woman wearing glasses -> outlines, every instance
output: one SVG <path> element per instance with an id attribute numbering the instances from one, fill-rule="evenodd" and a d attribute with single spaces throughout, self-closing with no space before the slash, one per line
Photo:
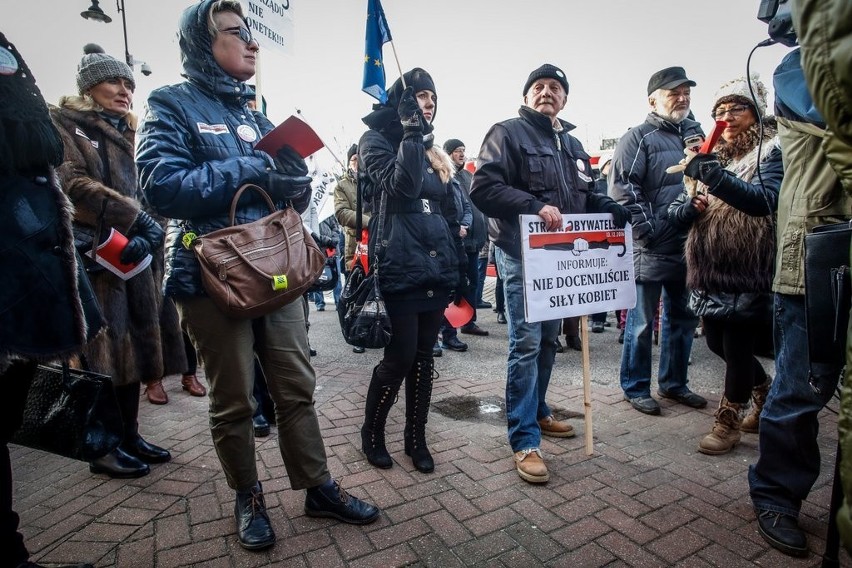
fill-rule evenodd
<path id="1" fill-rule="evenodd" d="M 714 154 L 698 154 L 687 163 L 685 175 L 697 181 L 697 192 L 685 191 L 669 208 L 669 220 L 677 227 L 688 230 L 685 250 L 691 309 L 702 318 L 708 347 L 726 362 L 724 393 L 711 432 L 700 441 L 699 452 L 712 455 L 727 453 L 739 442 L 741 431 L 758 432 L 760 412 L 770 386 L 770 378 L 755 356 L 771 339 L 771 284 L 775 255 L 774 218 L 783 172 L 781 151 L 777 138 L 774 118 L 765 116 L 768 92 L 760 80 L 752 76 L 751 83 L 757 100 L 752 101 L 746 79 L 741 78 L 725 83 L 715 95 L 712 117 L 727 122 Z M 750 398 L 754 401 L 751 411 L 743 420 L 741 414 Z"/>
<path id="2" fill-rule="evenodd" d="M 204 0 L 184 10 L 178 36 L 186 82 L 158 89 L 150 95 L 148 115 L 140 131 L 137 158 L 143 191 L 153 207 L 170 221 L 167 229 L 165 291 L 174 301 L 205 368 L 209 383 L 210 419 L 213 442 L 229 486 L 236 492 L 235 515 L 239 544 L 253 551 L 273 546 L 276 539 L 266 508 L 256 464 L 252 394 L 255 356 L 260 361 L 276 410 L 279 449 L 293 489 L 307 489 L 305 511 L 308 516 L 331 517 L 348 523 L 365 524 L 378 519 L 379 509 L 349 495 L 331 478 L 314 404 L 315 372 L 310 361 L 305 318 L 300 300 L 256 319 L 235 319 L 224 315 L 204 292 L 191 239 L 230 225 L 229 208 L 238 187 L 250 182 L 264 187 L 279 207 L 291 206 L 302 212 L 310 201 L 310 180 L 304 160 L 288 146 L 274 158 L 254 148 L 259 138 L 274 128 L 267 118 L 247 106 L 255 91 L 244 82 L 254 75 L 258 45 L 251 37 L 239 0 Z M 264 202 L 245 197 L 236 208 L 237 224 L 251 222 L 270 214 Z"/>

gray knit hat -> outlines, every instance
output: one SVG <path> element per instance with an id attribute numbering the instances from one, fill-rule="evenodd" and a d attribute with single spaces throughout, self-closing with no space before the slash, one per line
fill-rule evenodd
<path id="1" fill-rule="evenodd" d="M 79 65 L 76 79 L 79 92 L 82 95 L 92 87 L 106 80 L 113 78 L 123 78 L 129 80 L 135 89 L 135 80 L 131 69 L 129 65 L 105 53 L 103 49 L 96 44 L 91 43 L 84 46 L 84 55 Z"/>

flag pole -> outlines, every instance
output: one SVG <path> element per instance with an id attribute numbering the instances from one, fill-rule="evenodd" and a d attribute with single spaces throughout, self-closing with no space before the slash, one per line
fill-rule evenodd
<path id="1" fill-rule="evenodd" d="M 399 72 L 401 82 L 403 88 L 407 88 L 405 81 L 404 76 L 395 47 L 394 43 L 392 40 L 387 43 L 390 43 L 393 53 L 396 64 Z"/>
<path id="2" fill-rule="evenodd" d="M 322 141 L 323 145 L 329 152 L 337 163 L 340 165 L 344 172 L 346 172 L 347 166 L 343 164 L 343 163 L 331 148 L 326 143 L 319 135 L 319 133 L 316 134 L 320 139 Z M 309 123 L 305 116 L 299 108 L 296 108 L 296 112 L 303 121 L 307 124 Z"/>

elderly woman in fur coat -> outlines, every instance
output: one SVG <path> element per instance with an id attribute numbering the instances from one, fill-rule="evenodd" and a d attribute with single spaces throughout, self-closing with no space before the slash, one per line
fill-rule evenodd
<path id="1" fill-rule="evenodd" d="M 143 211 L 137 197 L 138 182 L 134 156 L 136 118 L 130 111 L 135 83 L 130 66 L 106 54 L 97 46 L 89 44 L 78 68 L 77 81 L 79 95 L 63 97 L 50 114 L 64 142 L 64 161 L 58 170 L 64 188 L 75 208 L 74 229 L 76 242 L 89 240 L 96 244 L 102 241 L 112 228 L 128 237 L 129 243 L 121 253 L 122 263 L 141 262 L 149 253 L 162 254 L 163 231 L 159 224 Z M 105 457 L 90 463 L 90 471 L 118 478 L 140 477 L 149 473 L 149 463 L 167 462 L 171 457 L 168 451 L 147 442 L 137 433 L 140 381 L 157 381 L 164 373 L 159 317 L 160 292 L 149 267 L 126 281 L 93 262 L 86 253 L 87 270 L 103 312 L 105 332 L 83 350 L 83 364 L 91 370 L 112 376 L 125 427 L 125 435 L 120 447 Z"/>
<path id="2" fill-rule="evenodd" d="M 700 441 L 698 451 L 711 455 L 727 453 L 740 441 L 741 431 L 758 432 L 760 410 L 769 390 L 770 378 L 755 356 L 771 333 L 771 285 L 775 253 L 774 218 L 783 172 L 781 152 L 773 119 L 766 117 L 767 90 L 756 76 L 751 81 L 756 97 L 752 100 L 746 78 L 740 78 L 725 83 L 716 94 L 711 114 L 715 120 L 723 120 L 727 123 L 713 154 L 698 154 L 686 162 L 685 185 L 698 182 L 671 204 L 668 213 L 671 224 L 688 230 L 685 252 L 691 309 L 702 318 L 708 347 L 726 362 L 724 393 L 711 432 Z M 754 403 L 748 416 L 743 419 L 741 413 L 751 397 Z"/>

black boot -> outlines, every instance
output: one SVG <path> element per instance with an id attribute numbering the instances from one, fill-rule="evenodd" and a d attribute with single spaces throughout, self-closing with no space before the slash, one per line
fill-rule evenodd
<path id="1" fill-rule="evenodd" d="M 124 438 L 119 447 L 127 454 L 141 461 L 149 464 L 170 462 L 171 456 L 167 450 L 149 443 L 138 434 L 138 418 L 140 387 L 139 382 L 130 385 L 116 386 L 115 390 L 121 412 L 124 429 Z"/>
<path id="2" fill-rule="evenodd" d="M 378 366 L 374 368 L 365 404 L 365 419 L 361 430 L 362 450 L 366 456 L 369 463 L 379 468 L 387 469 L 392 467 L 392 460 L 385 446 L 385 429 L 387 417 L 391 408 L 396 400 L 400 385 L 387 385 L 379 386 L 376 377 Z"/>
<path id="3" fill-rule="evenodd" d="M 275 543 L 276 538 L 267 513 L 261 484 L 259 480 L 252 489 L 245 491 L 237 491 L 234 511 L 237 527 L 239 544 L 244 548 L 250 550 L 258 550 L 270 547 Z"/>
<path id="4" fill-rule="evenodd" d="M 119 447 L 103 457 L 89 462 L 89 468 L 91 473 L 100 474 L 105 474 L 112 478 L 124 479 L 141 477 L 146 475 L 151 472 L 149 466 L 133 456 L 126 453 Z"/>
<path id="5" fill-rule="evenodd" d="M 425 431 L 431 399 L 434 362 L 432 358 L 418 358 L 405 380 L 406 390 L 406 422 L 404 434 L 406 455 L 411 456 L 413 464 L 418 471 L 428 473 L 434 471 L 434 462 L 426 444 Z"/>

